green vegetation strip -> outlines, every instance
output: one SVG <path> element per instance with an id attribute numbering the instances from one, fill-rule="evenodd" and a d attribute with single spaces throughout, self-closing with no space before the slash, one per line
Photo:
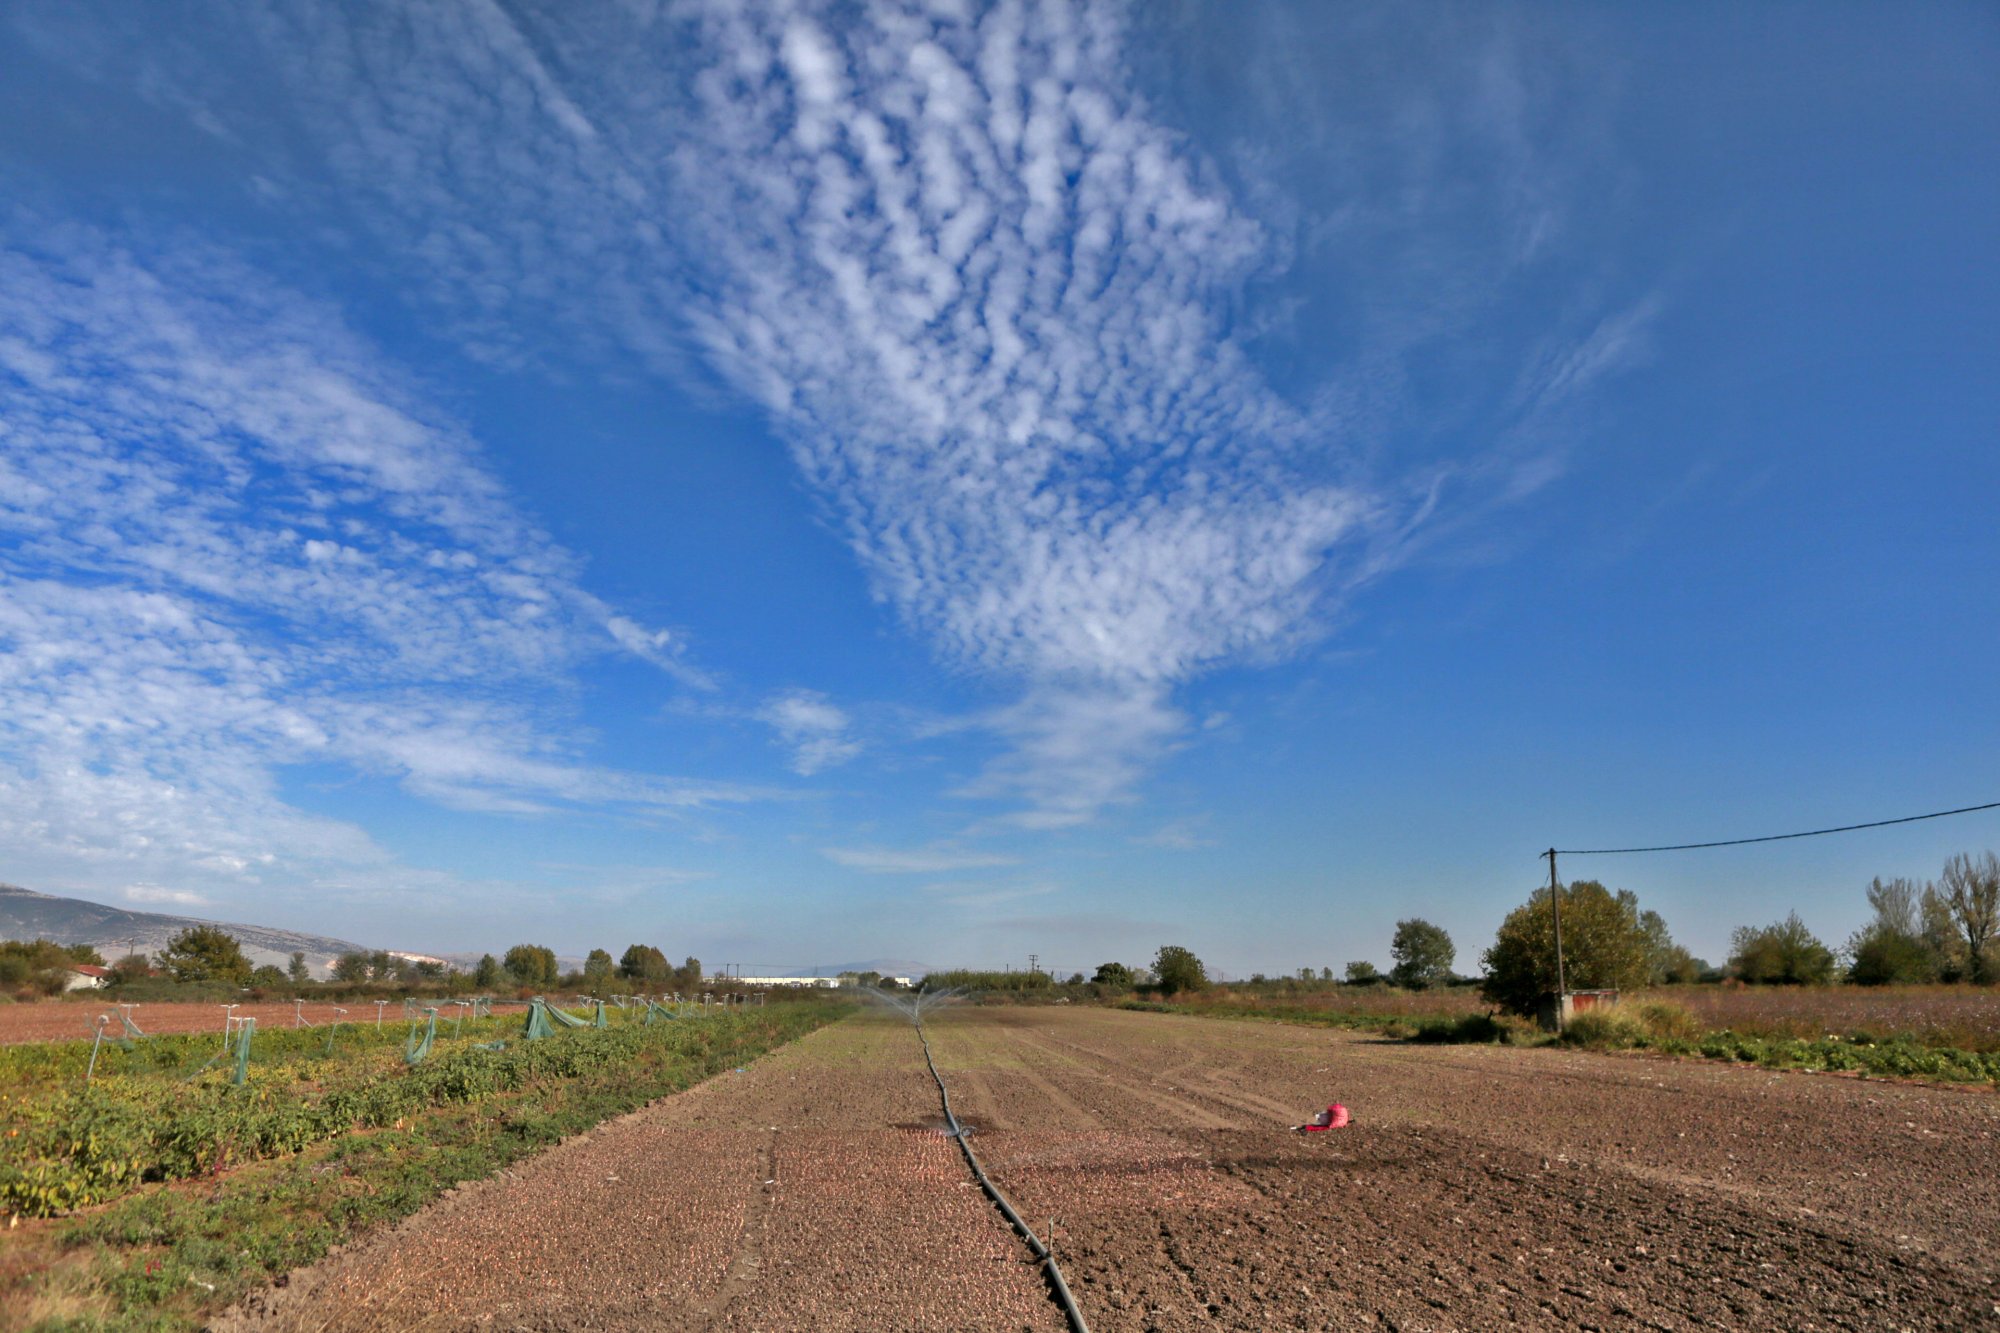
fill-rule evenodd
<path id="1" fill-rule="evenodd" d="M 482 1177 L 534 1151 L 781 1046 L 849 1012 L 839 1003 L 797 1002 L 684 1021 L 583 1030 L 488 1051 L 465 1039 L 413 1069 L 402 1066 L 399 1033 L 310 1083 L 286 1065 L 258 1070 L 246 1086 L 140 1077 L 107 1080 L 82 1090 L 9 1095 L 0 1185 L 20 1217 L 112 1198 L 96 1210 L 14 1228 L 0 1275 L 0 1326 L 58 1330 L 188 1329 L 274 1275 L 314 1261 L 365 1226 L 407 1215 L 458 1183 Z"/>
<path id="2" fill-rule="evenodd" d="M 1956 1084 L 2000 1083 L 2000 1053 L 1934 1046 L 1910 1036 L 1879 1037 L 1866 1031 L 1815 1039 L 1746 1035 L 1729 1030 L 1706 1030 L 1687 1010 L 1669 1003 L 1636 1002 L 1578 1016 L 1560 1038 L 1538 1032 L 1523 1020 L 1478 1013 L 1453 1019 L 1418 1020 L 1357 1011 L 1278 1005 L 1192 1005 L 1132 1000 L 1116 1006 L 1139 1011 L 1268 1021 L 1375 1032 L 1420 1043 L 1555 1045 L 1593 1049 L 1642 1049 L 1674 1056 L 1751 1063 L 1767 1068 L 1855 1074 Z"/>

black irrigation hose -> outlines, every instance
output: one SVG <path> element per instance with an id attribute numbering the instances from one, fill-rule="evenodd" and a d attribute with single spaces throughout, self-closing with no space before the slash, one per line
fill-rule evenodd
<path id="1" fill-rule="evenodd" d="M 946 1086 L 938 1070 L 922 1026 L 919 1021 L 916 1025 L 930 1071 L 939 1089 L 947 1122 L 979 1184 L 1029 1246 L 1036 1258 L 1043 1266 L 1044 1273 L 1065 1314 L 1073 1333 L 1089 1333 L 1089 1328 L 1052 1252 L 1033 1232 L 983 1169 L 954 1113 Z"/>

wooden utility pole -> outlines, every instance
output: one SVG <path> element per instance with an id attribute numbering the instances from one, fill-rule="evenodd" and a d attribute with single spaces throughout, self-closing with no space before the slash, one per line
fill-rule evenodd
<path id="1" fill-rule="evenodd" d="M 1550 863 L 1550 891 L 1556 961 L 1556 1023 L 1558 1032 L 1564 1028 L 1564 999 L 1567 991 L 1562 936 L 1561 916 L 1559 903 L 1560 889 L 1557 874 L 1557 851 L 1552 847 L 1545 854 Z"/>

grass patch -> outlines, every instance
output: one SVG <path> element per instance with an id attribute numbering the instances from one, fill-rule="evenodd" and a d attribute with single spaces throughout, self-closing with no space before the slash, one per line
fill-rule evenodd
<path id="1" fill-rule="evenodd" d="M 1844 1073 L 1952 1084 L 2000 1084 L 2000 1052 L 1937 1046 L 1928 1034 L 1900 1033 L 1883 1039 L 1863 1029 L 1813 1039 L 1711 1028 L 1686 1006 L 1661 999 L 1634 1000 L 1576 1015 L 1560 1037 L 1545 1035 L 1524 1019 L 1483 1013 L 1417 1020 L 1362 1011 L 1275 1004 L 1194 1004 L 1128 999 L 1113 1006 L 1134 1011 L 1267 1021 L 1379 1033 L 1386 1037 L 1430 1044 L 1558 1045 L 1592 1050 L 1648 1050 L 1676 1056 L 1749 1063 L 1768 1068 Z"/>
<path id="2" fill-rule="evenodd" d="M 672 1023 L 567 1032 L 500 1052 L 458 1050 L 406 1071 L 400 1065 L 334 1082 L 367 1098 L 340 1104 L 374 1112 L 243 1166 L 222 1146 L 284 1099 L 270 1088 L 207 1088 L 208 1101 L 226 1109 L 212 1123 L 220 1138 L 195 1155 L 208 1169 L 129 1183 L 111 1202 L 79 1213 L 16 1225 L 0 1264 L 0 1326 L 44 1331 L 192 1329 L 269 1278 L 311 1262 L 366 1228 L 408 1215 L 459 1183 L 484 1177 L 533 1152 L 762 1054 L 847 1013 L 843 1004 L 808 1001 Z M 315 1122 L 330 1095 L 319 1086 L 293 1096 L 289 1116 Z"/>

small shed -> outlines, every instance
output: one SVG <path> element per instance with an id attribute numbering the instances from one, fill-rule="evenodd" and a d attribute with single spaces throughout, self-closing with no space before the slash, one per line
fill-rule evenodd
<path id="1" fill-rule="evenodd" d="M 67 969 L 64 986 L 64 991 L 74 991 L 103 988 L 108 985 L 110 974 L 109 969 L 93 965 L 79 964 Z"/>
<path id="2" fill-rule="evenodd" d="M 1540 1024 L 1545 1030 L 1560 1031 L 1578 1014 L 1615 1004 L 1621 995 L 1617 989 L 1569 990 L 1560 994 L 1550 993 L 1543 997 L 1538 1016 Z"/>

